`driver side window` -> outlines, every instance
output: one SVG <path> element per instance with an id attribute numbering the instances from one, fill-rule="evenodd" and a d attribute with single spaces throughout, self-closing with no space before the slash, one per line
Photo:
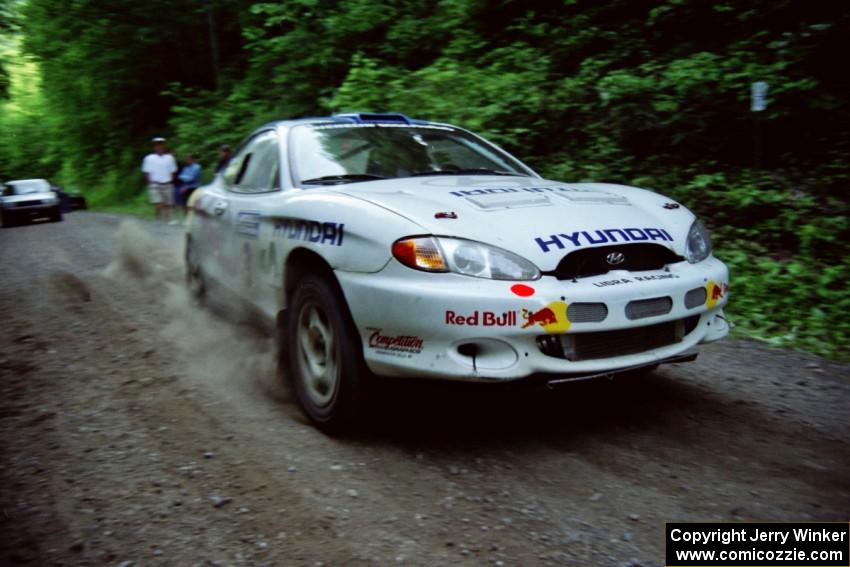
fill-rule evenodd
<path id="1" fill-rule="evenodd" d="M 246 160 L 245 159 L 247 154 L 246 152 L 249 148 L 245 147 L 234 156 L 231 158 L 222 174 L 224 179 L 228 186 L 233 186 L 243 169 L 243 164 Z"/>
<path id="2" fill-rule="evenodd" d="M 279 176 L 279 149 L 276 131 L 267 131 L 258 135 L 247 144 L 229 163 L 223 175 L 231 191 L 245 193 L 259 193 L 275 191 L 280 189 Z"/>

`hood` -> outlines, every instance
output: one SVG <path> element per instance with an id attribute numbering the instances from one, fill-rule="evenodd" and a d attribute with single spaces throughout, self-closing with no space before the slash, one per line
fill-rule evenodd
<path id="1" fill-rule="evenodd" d="M 460 237 L 495 245 L 525 257 L 545 271 L 553 269 L 565 254 L 579 248 L 608 245 L 626 242 L 654 242 L 665 246 L 683 256 L 686 237 L 694 216 L 686 208 L 656 193 L 638 188 L 619 185 L 592 183 L 564 183 L 528 177 L 484 176 L 433 176 L 404 178 L 350 184 L 333 188 L 338 192 L 359 198 L 399 214 L 423 227 L 422 234 Z"/>
<path id="2" fill-rule="evenodd" d="M 57 193 L 50 191 L 44 191 L 42 192 L 30 193 L 22 195 L 16 195 L 4 196 L 0 198 L 3 203 L 20 203 L 38 201 L 46 200 L 47 202 L 57 198 Z"/>

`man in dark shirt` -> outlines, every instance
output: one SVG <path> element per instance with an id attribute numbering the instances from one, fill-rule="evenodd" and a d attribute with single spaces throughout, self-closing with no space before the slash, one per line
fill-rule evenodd
<path id="1" fill-rule="evenodd" d="M 220 147 L 219 154 L 219 160 L 215 170 L 215 174 L 221 173 L 230 161 L 232 154 L 230 146 L 225 144 Z"/>

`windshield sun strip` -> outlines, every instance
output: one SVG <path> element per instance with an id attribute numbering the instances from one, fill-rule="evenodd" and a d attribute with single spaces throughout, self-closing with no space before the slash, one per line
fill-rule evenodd
<path id="1" fill-rule="evenodd" d="M 309 178 L 309 184 L 302 178 L 298 160 L 304 157 L 296 153 L 295 137 L 305 130 L 320 131 L 364 129 L 374 131 L 379 128 L 386 129 L 401 129 L 452 133 L 462 140 L 468 137 L 484 150 L 482 156 L 489 160 L 488 154 L 495 154 L 504 165 L 513 164 L 508 166 L 513 172 L 498 168 L 498 172 L 490 175 L 513 175 L 525 177 L 535 176 L 532 170 L 512 155 L 477 135 L 450 125 L 438 124 L 374 123 L 340 123 L 318 122 L 320 123 L 298 124 L 288 129 L 287 138 L 287 156 L 289 163 L 289 171 L 293 186 L 312 187 L 323 185 L 336 185 L 357 182 L 369 181 L 373 179 L 348 179 L 319 182 L 319 178 L 350 175 L 358 175 L 358 173 L 349 172 L 336 174 L 318 175 Z M 411 177 L 413 175 L 383 175 L 375 179 L 401 179 Z M 488 168 L 459 168 L 463 169 L 490 169 Z M 468 175 L 472 173 L 460 173 L 460 175 Z M 481 175 L 488 175 L 482 172 Z"/>

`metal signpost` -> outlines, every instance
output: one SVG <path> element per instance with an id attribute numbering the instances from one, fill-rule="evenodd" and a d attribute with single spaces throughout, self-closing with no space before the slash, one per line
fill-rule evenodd
<path id="1" fill-rule="evenodd" d="M 754 114 L 754 164 L 756 170 L 760 169 L 762 158 L 762 143 L 761 122 L 760 113 L 764 111 L 767 107 L 767 101 L 768 83 L 764 81 L 758 81 L 751 84 L 751 110 Z"/>

